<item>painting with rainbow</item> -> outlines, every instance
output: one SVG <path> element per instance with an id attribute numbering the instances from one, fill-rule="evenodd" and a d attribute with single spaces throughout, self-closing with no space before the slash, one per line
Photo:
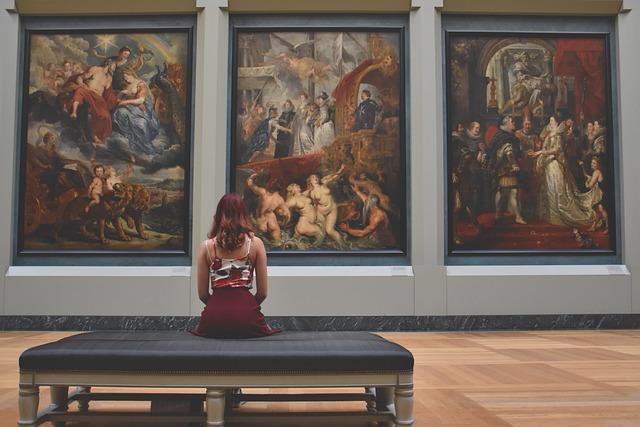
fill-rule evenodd
<path id="1" fill-rule="evenodd" d="M 29 31 L 26 38 L 21 146 L 19 252 L 136 252 L 163 251 L 183 253 L 187 250 L 191 132 L 192 36 L 190 29 L 87 31 L 83 30 Z"/>

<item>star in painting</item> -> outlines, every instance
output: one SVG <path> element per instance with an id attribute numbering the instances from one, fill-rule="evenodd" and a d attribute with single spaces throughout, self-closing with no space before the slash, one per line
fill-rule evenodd
<path id="1" fill-rule="evenodd" d="M 103 50 L 103 55 L 106 55 L 107 51 L 110 46 L 112 46 L 116 48 L 118 47 L 113 41 L 116 36 L 115 34 L 105 34 L 103 35 L 96 35 L 98 42 L 94 47 L 94 49 L 99 48 Z"/>

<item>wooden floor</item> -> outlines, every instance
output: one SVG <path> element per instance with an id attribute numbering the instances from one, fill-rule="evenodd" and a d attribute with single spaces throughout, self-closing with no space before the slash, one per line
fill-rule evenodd
<path id="1" fill-rule="evenodd" d="M 516 426 L 520 427 L 567 426 L 583 427 L 602 426 L 640 426 L 640 331 L 552 331 L 546 332 L 424 333 L 386 333 L 381 335 L 408 348 L 415 356 L 415 426 Z M 24 349 L 68 336 L 72 333 L 40 333 L 0 332 L 0 426 L 15 426 L 17 417 L 18 356 Z M 358 403 L 274 403 L 268 404 L 252 403 L 243 406 L 241 410 L 298 410 L 359 409 Z M 48 404 L 48 390 L 42 388 L 41 408 Z M 114 403 L 95 403 L 92 408 L 114 408 Z M 270 392 L 265 389 L 256 392 Z"/>

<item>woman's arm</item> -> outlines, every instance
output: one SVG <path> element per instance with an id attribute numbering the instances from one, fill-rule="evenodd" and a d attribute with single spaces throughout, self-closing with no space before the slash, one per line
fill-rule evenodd
<path id="1" fill-rule="evenodd" d="M 599 181 L 601 181 L 602 176 L 600 171 L 599 170 L 595 170 L 591 176 L 587 175 L 585 176 L 588 178 L 586 183 L 586 187 L 590 189 L 594 187 Z"/>
<path id="2" fill-rule="evenodd" d="M 256 279 L 256 288 L 257 288 L 255 296 L 256 302 L 260 305 L 266 299 L 268 292 L 267 263 L 266 248 L 265 250 L 264 244 L 260 238 L 253 236 L 253 246 L 255 249 L 255 258 L 254 262 Z"/>
<path id="3" fill-rule="evenodd" d="M 87 87 L 86 83 L 85 82 L 89 80 L 93 77 L 93 67 L 92 67 L 84 73 L 78 75 L 75 80 L 76 84 L 86 87 Z"/>
<path id="4" fill-rule="evenodd" d="M 546 160 L 553 160 L 557 155 L 561 154 L 564 148 L 564 144 L 562 140 L 554 140 L 554 138 L 562 138 L 558 136 L 549 136 L 545 141 L 541 150 L 528 154 L 532 157 L 539 157 L 541 156 L 549 158 Z"/>
<path id="5" fill-rule="evenodd" d="M 138 98 L 123 100 L 122 100 L 117 104 L 121 106 L 132 104 L 130 105 L 140 105 L 144 104 L 145 98 L 146 97 L 138 97 Z"/>
<path id="6" fill-rule="evenodd" d="M 285 220 L 284 224 L 288 224 L 290 222 L 291 218 L 291 213 L 288 205 L 287 204 L 283 199 L 276 209 L 275 213 L 282 216 L 286 219 Z"/>
<path id="7" fill-rule="evenodd" d="M 590 176 L 587 171 L 583 161 L 581 160 L 579 160 L 578 163 L 581 168 L 582 172 L 584 177 L 589 179 L 591 178 L 591 174 Z"/>
<path id="8" fill-rule="evenodd" d="M 259 175 L 256 173 L 252 173 L 254 174 L 250 175 L 246 182 L 247 187 L 255 194 L 259 196 L 266 194 L 266 189 L 260 187 L 254 183 L 254 179 Z"/>
<path id="9" fill-rule="evenodd" d="M 332 174 L 325 176 L 321 179 L 321 183 L 324 184 L 328 184 L 338 179 L 341 175 L 345 168 L 345 164 L 342 164 L 339 170 L 334 174 Z"/>
<path id="10" fill-rule="evenodd" d="M 292 133 L 292 131 L 291 129 L 284 126 L 280 125 L 278 120 L 276 118 L 276 120 L 273 124 L 274 127 L 279 130 L 284 132 L 291 133 Z"/>
<path id="11" fill-rule="evenodd" d="M 123 100 L 119 102 L 119 105 L 125 105 L 129 104 L 136 105 L 140 105 L 144 104 L 145 100 L 149 93 L 147 86 L 142 81 L 137 87 L 137 92 L 134 94 L 135 98 L 131 99 Z"/>
<path id="12" fill-rule="evenodd" d="M 209 268 L 207 255 L 206 240 L 200 246 L 197 262 L 197 289 L 199 298 L 205 305 L 210 296 L 209 289 L 210 284 L 209 281 Z"/>
<path id="13" fill-rule="evenodd" d="M 361 229 L 356 229 L 349 227 L 348 223 L 343 223 L 338 226 L 343 231 L 352 236 L 362 238 L 360 237 L 365 237 L 376 231 L 378 225 L 382 222 L 382 218 L 376 217 L 373 218 L 369 217 L 370 222 L 365 228 Z"/>

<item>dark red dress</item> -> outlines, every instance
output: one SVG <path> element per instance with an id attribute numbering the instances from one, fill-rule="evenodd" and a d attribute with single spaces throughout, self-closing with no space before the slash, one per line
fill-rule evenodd
<path id="1" fill-rule="evenodd" d="M 236 259 L 224 259 L 216 256 L 215 239 L 205 241 L 209 266 L 209 273 L 212 292 L 201 315 L 199 323 L 193 334 L 201 336 L 220 338 L 251 338 L 271 335 L 281 331 L 268 327 L 260 308 L 250 290 L 252 286 L 254 267 L 251 263 L 249 256 L 252 239 L 246 238 L 247 251 L 244 257 Z"/>

